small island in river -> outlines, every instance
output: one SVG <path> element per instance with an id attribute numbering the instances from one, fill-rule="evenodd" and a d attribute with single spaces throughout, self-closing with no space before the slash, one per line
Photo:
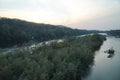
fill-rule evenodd
<path id="1" fill-rule="evenodd" d="M 114 54 L 115 51 L 114 50 L 112 46 L 111 49 L 109 49 L 103 52 L 110 54 Z"/>

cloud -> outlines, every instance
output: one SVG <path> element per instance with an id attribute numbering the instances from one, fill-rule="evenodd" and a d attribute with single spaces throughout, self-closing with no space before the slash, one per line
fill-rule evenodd
<path id="1" fill-rule="evenodd" d="M 69 26 L 76 28 L 92 28 L 96 29 L 96 27 L 100 25 L 100 26 L 108 24 L 111 21 L 112 27 L 117 25 L 115 25 L 115 20 L 116 20 L 119 15 L 120 17 L 120 0 L 0 0 L 0 12 L 1 16 L 11 17 L 14 18 L 18 18 L 27 20 L 37 22 L 41 22 L 53 24 L 61 24 Z M 112 20 L 110 21 L 108 20 L 110 19 Z M 112 18 L 114 19 L 113 21 Z M 85 27 L 80 27 L 83 26 Z M 92 27 L 93 26 L 95 27 Z"/>

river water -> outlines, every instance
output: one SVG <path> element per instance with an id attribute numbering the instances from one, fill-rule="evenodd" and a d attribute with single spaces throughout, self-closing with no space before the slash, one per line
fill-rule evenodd
<path id="1" fill-rule="evenodd" d="M 99 50 L 95 52 L 94 63 L 89 73 L 83 80 L 120 80 L 120 38 L 111 37 L 107 37 L 107 40 L 105 41 L 104 42 L 100 49 Z M 103 52 L 111 48 L 112 46 L 115 51 L 114 55 L 110 56 L 109 54 Z M 35 46 L 39 46 L 43 44 L 41 43 L 40 43 L 36 45 L 35 44 L 30 46 L 30 48 Z M 54 40 L 50 41 L 46 41 L 45 43 L 47 44 L 51 42 L 54 42 Z M 10 49 L 6 52 L 5 53 L 13 51 Z M 60 42 L 63 41 L 61 38 Z M 57 40 L 58 42 L 60 41 L 58 40 Z M 104 35 L 106 34 L 101 34 Z M 80 37 L 82 37 L 81 35 Z M 14 51 L 14 48 L 13 49 Z"/>
<path id="2" fill-rule="evenodd" d="M 104 42 L 100 49 L 97 51 L 95 53 L 94 63 L 91 69 L 89 74 L 88 75 L 84 80 L 120 80 L 120 38 L 111 37 L 107 37 L 107 40 L 105 41 Z M 112 46 L 115 51 L 114 55 L 110 56 L 109 54 L 103 52 L 111 48 Z"/>

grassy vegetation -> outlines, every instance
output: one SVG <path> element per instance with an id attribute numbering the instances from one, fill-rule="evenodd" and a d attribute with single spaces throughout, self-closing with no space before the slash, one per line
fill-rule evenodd
<path id="1" fill-rule="evenodd" d="M 12 53 L 6 54 L 0 54 L 0 80 L 81 80 L 82 77 L 87 73 L 89 68 L 90 68 L 90 65 L 92 65 L 94 57 L 94 52 L 98 49 L 99 49 L 105 39 L 105 36 L 97 35 L 97 34 L 95 35 L 87 36 L 79 38 L 72 37 L 72 38 L 65 39 L 65 41 L 63 42 L 54 42 L 49 45 L 42 44 L 44 45 L 32 51 L 32 55 L 29 51 L 17 51 Z"/>

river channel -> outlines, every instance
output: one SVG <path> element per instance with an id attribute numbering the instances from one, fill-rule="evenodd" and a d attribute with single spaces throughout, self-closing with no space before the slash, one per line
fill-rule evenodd
<path id="1" fill-rule="evenodd" d="M 120 80 L 120 38 L 111 37 L 107 37 L 107 40 L 105 41 L 104 42 L 100 49 L 99 50 L 95 52 L 94 63 L 87 77 L 86 76 L 84 80 Z M 108 54 L 103 52 L 111 48 L 112 46 L 115 51 L 116 52 L 112 55 L 110 55 Z"/>

